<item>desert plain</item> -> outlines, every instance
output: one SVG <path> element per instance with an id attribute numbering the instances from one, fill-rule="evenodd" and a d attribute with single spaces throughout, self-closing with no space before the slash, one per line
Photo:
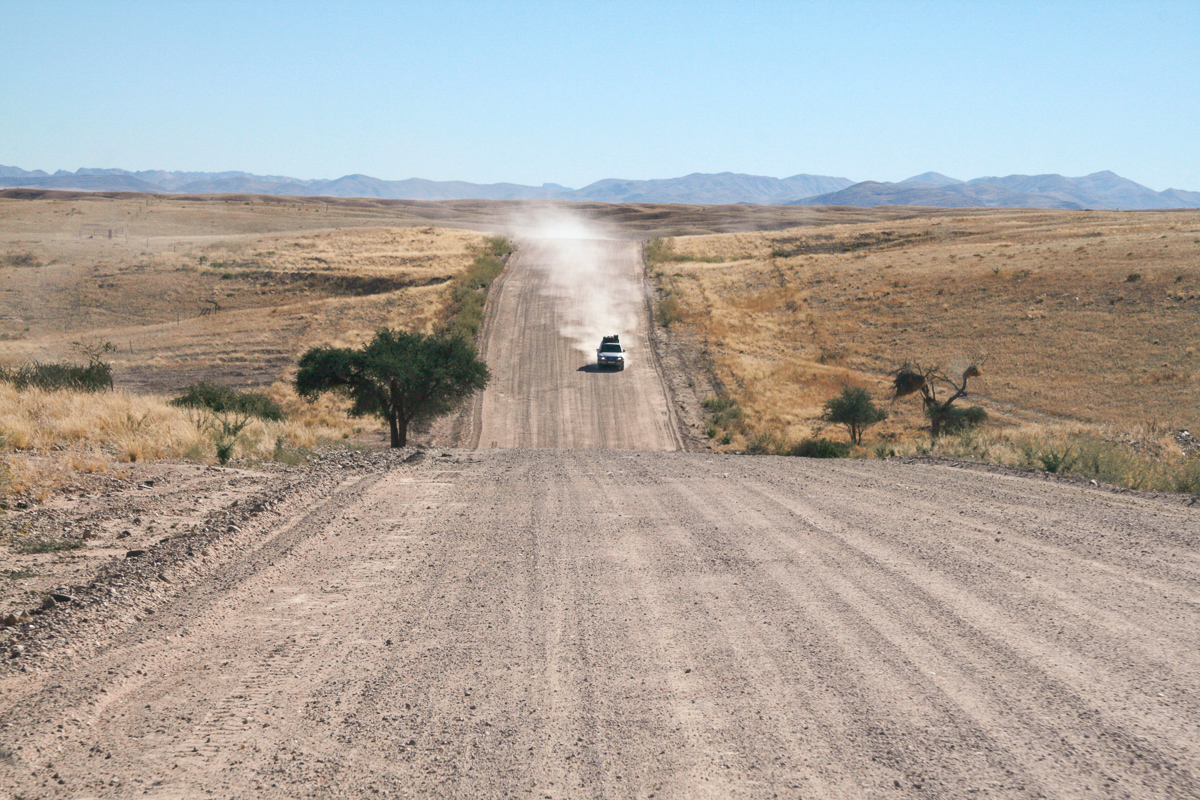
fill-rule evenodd
<path id="1" fill-rule="evenodd" d="M 1193 212 L 1092 212 L 372 202 L 250 197 L 152 198 L 12 191 L 0 195 L 0 358 L 7 364 L 76 358 L 80 348 L 111 341 L 116 393 L 2 396 L 7 502 L 0 612 L 25 615 L 5 629 L 0 698 L 0 792 L 16 797 L 364 796 L 673 797 L 1179 797 L 1199 794 L 1200 514 L 1185 486 L 1194 456 L 1181 432 L 1194 425 L 1200 216 Z M 443 323 L 454 284 L 491 234 L 508 235 L 516 248 L 490 292 L 480 344 L 494 379 L 482 396 L 419 436 L 420 447 L 387 451 L 374 420 L 348 420 L 336 401 L 309 406 L 288 393 L 296 357 L 312 344 L 358 344 L 381 324 L 431 331 Z M 990 416 L 986 427 L 930 441 L 911 397 L 888 403 L 888 373 L 905 360 L 984 369 L 972 397 Z M 269 390 L 291 412 L 287 421 L 250 429 L 231 463 L 219 467 L 196 421 L 166 400 L 196 379 Z M 850 460 L 778 456 L 803 438 L 843 435 L 819 419 L 824 401 L 848 384 L 868 388 L 891 413 Z M 597 300 L 622 326 L 632 360 L 623 373 L 593 371 L 583 335 Z M 1036 469 L 1055 446 L 1124 464 L 1126 484 Z M 736 403 L 741 415 L 713 426 L 712 397 Z M 34 550 L 30 542 L 77 542 Z"/>

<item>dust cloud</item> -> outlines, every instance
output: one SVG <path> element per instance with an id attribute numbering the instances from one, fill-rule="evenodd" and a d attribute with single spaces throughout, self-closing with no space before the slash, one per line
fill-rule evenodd
<path id="1" fill-rule="evenodd" d="M 531 240 L 534 258 L 529 265 L 543 273 L 545 280 L 544 292 L 555 298 L 559 334 L 571 342 L 573 348 L 592 359 L 603 335 L 619 334 L 627 351 L 634 345 L 634 333 L 637 328 L 642 300 L 640 281 L 631 280 L 622 260 L 613 258 L 608 243 L 613 239 L 597 224 L 561 208 L 547 208 L 528 211 L 510 221 L 508 228 L 513 237 Z M 626 364 L 632 360 L 627 352 Z"/>

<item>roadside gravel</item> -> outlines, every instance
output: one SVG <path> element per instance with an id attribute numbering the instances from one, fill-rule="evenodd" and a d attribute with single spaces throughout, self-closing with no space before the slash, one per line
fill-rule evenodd
<path id="1" fill-rule="evenodd" d="M 764 797 L 1189 797 L 1199 793 L 1200 511 L 1176 503 L 938 465 L 613 451 L 443 451 L 350 474 L 323 496 L 297 495 L 289 513 L 265 512 L 226 542 L 237 553 L 195 580 L 181 578 L 157 614 L 121 619 L 84 658 L 58 663 L 50 680 L 22 672 L 0 682 L 0 790 L 23 796 L 313 796 Z"/>

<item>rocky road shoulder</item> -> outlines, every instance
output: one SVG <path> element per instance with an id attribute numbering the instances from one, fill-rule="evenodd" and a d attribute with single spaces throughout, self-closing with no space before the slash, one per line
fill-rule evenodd
<path id="1" fill-rule="evenodd" d="M 254 548 L 264 533 L 336 490 L 345 480 L 422 457 L 422 450 L 407 449 L 366 452 L 333 451 L 301 467 L 233 469 L 183 463 L 152 462 L 132 467 L 120 475 L 87 475 L 43 504 L 7 511 L 4 520 L 4 565 L 0 572 L 0 674 L 46 668 L 101 647 L 113 633 L 149 615 L 158 613 L 180 590 Z"/>

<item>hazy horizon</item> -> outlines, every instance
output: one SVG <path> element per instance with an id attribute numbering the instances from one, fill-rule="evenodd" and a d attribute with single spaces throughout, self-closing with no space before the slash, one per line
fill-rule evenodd
<path id="1" fill-rule="evenodd" d="M 1180 2 L 947 3 L 543 3 L 349 4 L 200 2 L 184 4 L 0 0 L 9 33 L 0 60 L 0 162 L 30 170 L 105 168 L 207 172 L 235 171 L 311 179 L 363 174 L 379 178 L 581 187 L 606 178 L 650 180 L 699 172 L 781 176 L 808 174 L 894 182 L 931 170 L 956 177 L 1054 174 L 1081 176 L 1108 170 L 1155 190 L 1200 188 L 1200 58 L 1192 40 L 1200 25 L 1200 5 Z"/>

